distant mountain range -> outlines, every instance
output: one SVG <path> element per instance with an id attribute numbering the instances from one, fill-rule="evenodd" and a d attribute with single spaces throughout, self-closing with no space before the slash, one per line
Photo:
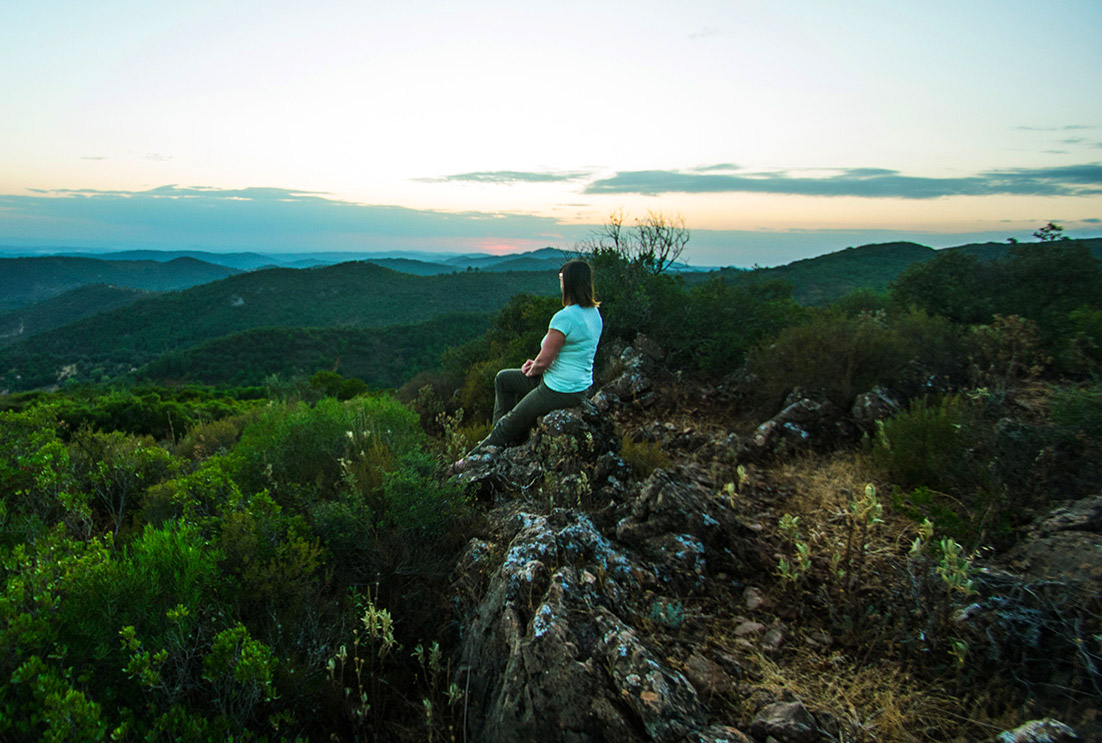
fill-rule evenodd
<path id="1" fill-rule="evenodd" d="M 571 252 L 549 247 L 526 253 L 497 256 L 480 253 L 466 254 L 403 251 L 358 253 L 354 252 L 283 253 L 261 254 L 251 252 L 223 253 L 194 250 L 161 251 L 157 250 L 132 250 L 96 253 L 84 251 L 61 250 L 44 256 L 41 249 L 34 250 L 0 247 L 0 254 L 12 257 L 41 259 L 59 257 L 118 262 L 138 261 L 163 263 L 184 259 L 245 271 L 276 267 L 307 268 L 357 261 L 373 263 L 420 276 L 474 269 L 496 271 L 557 269 L 572 256 Z"/>
<path id="2" fill-rule="evenodd" d="M 238 269 L 204 262 L 190 257 L 179 257 L 167 261 L 145 260 L 113 261 L 104 259 L 60 256 L 0 258 L 0 310 L 8 310 L 55 297 L 71 289 L 90 284 L 106 284 L 153 291 L 164 291 L 182 289 L 224 278 L 239 273 Z"/>

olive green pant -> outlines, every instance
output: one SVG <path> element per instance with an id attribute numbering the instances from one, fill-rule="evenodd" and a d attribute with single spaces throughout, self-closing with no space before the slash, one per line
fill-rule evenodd
<path id="1" fill-rule="evenodd" d="M 495 378 L 495 404 L 493 418 L 494 426 L 489 436 L 480 443 L 479 447 L 490 445 L 502 447 L 519 443 L 525 439 L 538 417 L 554 410 L 573 406 L 581 403 L 585 396 L 585 391 L 570 393 L 557 392 L 544 385 L 541 377 L 528 377 L 518 368 L 499 371 Z"/>

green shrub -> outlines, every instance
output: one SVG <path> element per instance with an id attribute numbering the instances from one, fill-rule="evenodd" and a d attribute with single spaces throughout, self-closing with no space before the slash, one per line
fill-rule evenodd
<path id="1" fill-rule="evenodd" d="M 147 436 L 141 438 L 118 432 L 102 433 L 83 428 L 73 436 L 70 446 L 70 455 L 78 488 L 91 495 L 97 511 L 102 514 L 115 533 L 119 532 L 130 513 L 139 509 L 146 489 L 179 470 L 179 462 Z"/>
<path id="2" fill-rule="evenodd" d="M 1086 388 L 1065 388 L 1056 390 L 1051 403 L 1050 416 L 1067 438 L 1082 435 L 1093 441 L 1096 446 L 1102 444 L 1102 383 Z"/>
<path id="3" fill-rule="evenodd" d="M 924 487 L 942 491 L 952 491 L 958 489 L 964 480 L 968 469 L 968 455 L 971 442 L 966 436 L 965 426 L 969 418 L 968 402 L 961 397 L 949 395 L 939 399 L 919 398 L 912 401 L 908 409 L 880 423 L 878 433 L 873 445 L 873 460 L 887 479 L 905 489 Z"/>
<path id="4" fill-rule="evenodd" d="M 722 375 L 737 370 L 751 347 L 763 339 L 772 337 L 781 329 L 796 322 L 803 312 L 790 297 L 791 289 L 786 283 L 776 281 L 734 286 L 718 277 L 692 288 L 685 295 L 681 311 L 665 317 L 657 323 L 654 333 L 656 340 L 668 350 L 670 363 L 680 368 L 699 369 L 712 374 Z"/>
<path id="5" fill-rule="evenodd" d="M 848 409 L 857 395 L 879 384 L 890 384 L 901 377 L 911 357 L 910 349 L 904 339 L 890 328 L 885 317 L 878 315 L 865 315 L 849 318 L 834 313 L 822 312 L 814 315 L 805 323 L 783 329 L 774 340 L 755 347 L 749 358 L 750 368 L 760 380 L 766 400 L 775 405 L 793 388 L 797 386 L 820 391 L 843 409 Z"/>
<path id="6" fill-rule="evenodd" d="M 204 523 L 210 521 L 217 514 L 227 509 L 229 504 L 239 501 L 242 496 L 241 491 L 226 470 L 226 460 L 214 458 L 207 460 L 194 472 L 153 485 L 146 491 L 140 515 L 135 521 L 160 527 L 169 520 L 179 520 L 191 523 Z"/>
<path id="7" fill-rule="evenodd" d="M 266 410 L 256 422 L 247 427 L 234 451 L 239 485 L 246 491 L 257 491 L 267 488 L 280 505 L 305 505 L 320 497 L 332 497 L 339 489 L 351 487 L 366 494 L 382 483 L 382 472 L 392 469 L 401 453 L 426 447 L 427 439 L 419 427 L 416 415 L 396 401 L 387 397 L 361 397 L 344 403 L 328 397 L 312 408 L 303 403 L 276 405 Z"/>

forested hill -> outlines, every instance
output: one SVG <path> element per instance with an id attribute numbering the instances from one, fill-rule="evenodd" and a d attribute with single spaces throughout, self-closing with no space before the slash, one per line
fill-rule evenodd
<path id="1" fill-rule="evenodd" d="M 127 305 L 148 294 L 144 290 L 101 284 L 91 284 L 72 289 L 52 298 L 0 314 L 0 346 L 10 345 L 32 335 L 54 329 L 96 314 Z"/>
<path id="2" fill-rule="evenodd" d="M 911 264 L 932 259 L 940 253 L 960 251 L 987 260 L 1001 260 L 1007 258 L 1012 245 L 1005 243 L 968 244 L 939 250 L 912 242 L 894 242 L 854 247 L 776 267 L 742 271 L 735 269 L 724 269 L 719 273 L 727 279 L 737 282 L 756 282 L 772 279 L 781 279 L 792 285 L 792 298 L 803 305 L 821 306 L 834 301 L 856 289 L 885 290 L 891 282 Z M 1074 241 L 1088 247 L 1096 258 L 1102 259 L 1102 238 L 1090 238 Z"/>
<path id="3" fill-rule="evenodd" d="M 148 260 L 136 261 L 110 261 L 91 258 L 51 256 L 40 257 L 0 258 L 0 310 L 12 309 L 54 297 L 79 286 L 90 284 L 109 284 L 153 291 L 178 290 L 217 280 L 239 273 L 236 269 L 208 263 L 191 258 L 180 258 L 165 262 Z"/>
<path id="4" fill-rule="evenodd" d="M 379 328 L 392 325 L 417 323 L 456 312 L 493 313 L 517 293 L 554 295 L 560 287 L 549 272 L 463 272 L 434 276 L 413 276 L 366 263 L 349 263 L 312 269 L 272 269 L 237 275 L 187 290 L 148 297 L 119 310 L 107 312 L 33 337 L 0 351 L 0 369 L 4 384 L 13 389 L 26 389 L 54 382 L 64 367 L 101 368 L 108 376 L 148 363 L 162 354 L 235 332 L 264 327 Z"/>

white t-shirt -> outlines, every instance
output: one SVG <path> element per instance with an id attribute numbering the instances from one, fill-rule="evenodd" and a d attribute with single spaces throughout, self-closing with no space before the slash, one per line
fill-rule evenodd
<path id="1" fill-rule="evenodd" d="M 568 305 L 554 315 L 549 324 L 549 328 L 563 333 L 565 340 L 557 356 L 543 375 L 543 381 L 552 390 L 565 393 L 579 392 L 588 389 L 593 383 L 593 360 L 603 328 L 603 321 L 597 308 Z"/>

